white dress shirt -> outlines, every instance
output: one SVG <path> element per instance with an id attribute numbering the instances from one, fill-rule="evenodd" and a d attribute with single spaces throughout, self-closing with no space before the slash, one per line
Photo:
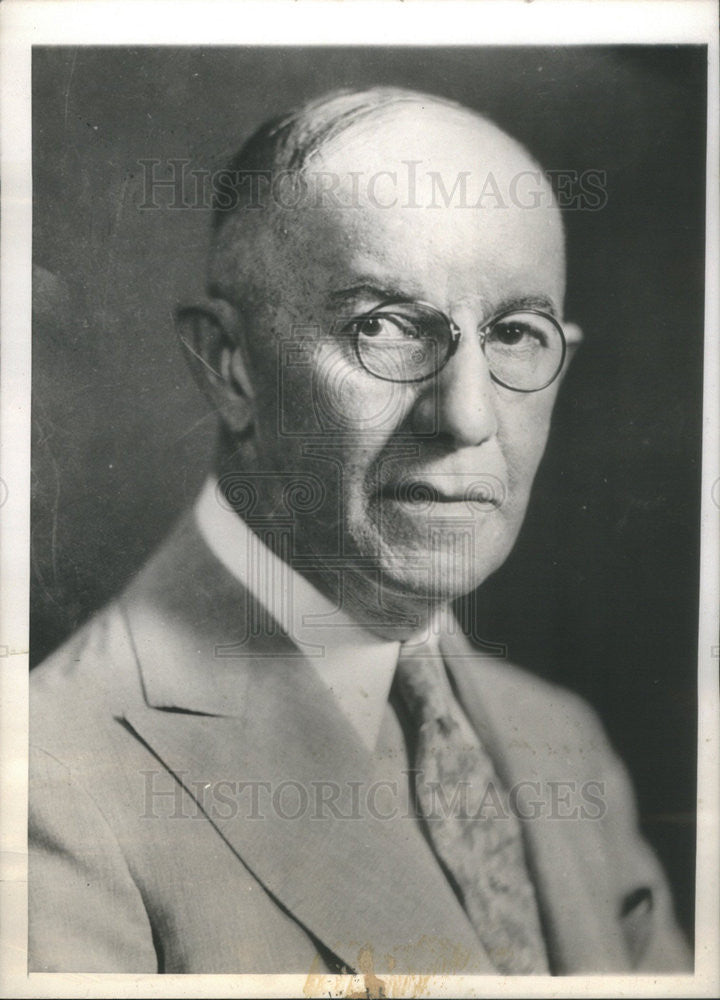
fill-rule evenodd
<path id="1" fill-rule="evenodd" d="M 208 477 L 195 505 L 195 516 L 200 531 L 209 548 L 231 574 L 252 594 L 311 661 L 321 679 L 333 695 L 340 710 L 360 736 L 368 749 L 373 750 L 376 746 L 400 650 L 400 642 L 380 638 L 354 622 L 343 610 L 339 609 L 304 577 L 271 551 L 236 512 L 230 509 L 219 491 L 216 478 Z"/>

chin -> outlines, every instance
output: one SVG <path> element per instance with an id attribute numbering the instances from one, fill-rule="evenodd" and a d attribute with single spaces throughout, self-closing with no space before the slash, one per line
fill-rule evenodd
<path id="1" fill-rule="evenodd" d="M 407 560 L 399 560 L 383 564 L 380 568 L 381 585 L 388 597 L 426 600 L 430 605 L 443 604 L 463 596 L 480 586 L 503 562 L 504 558 L 476 560 L 466 567 L 459 569 L 453 557 L 449 555 L 448 559 L 439 558 L 434 561 L 431 569 L 409 568 Z"/>
<path id="2" fill-rule="evenodd" d="M 383 588 L 389 598 L 432 601 L 444 603 L 467 594 L 479 586 L 503 564 L 513 547 L 522 522 L 522 516 L 512 504 L 494 506 L 472 516 L 465 505 L 443 505 L 430 511 L 403 509 L 402 505 L 358 505 L 346 527 L 350 549 L 364 560 L 370 560 L 379 570 Z"/>
<path id="3" fill-rule="evenodd" d="M 465 531 L 450 530 L 429 540 L 427 534 L 414 539 L 377 536 L 377 544 L 372 552 L 365 551 L 378 565 L 382 586 L 388 597 L 426 600 L 434 604 L 447 602 L 463 596 L 477 588 L 504 563 L 512 548 L 518 532 L 495 524 L 493 531 L 488 523 L 473 530 L 473 524 Z"/>

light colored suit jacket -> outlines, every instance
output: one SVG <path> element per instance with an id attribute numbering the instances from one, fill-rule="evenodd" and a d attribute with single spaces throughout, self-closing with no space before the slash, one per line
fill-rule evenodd
<path id="1" fill-rule="evenodd" d="M 188 517 L 123 595 L 31 674 L 30 971 L 292 973 L 372 969 L 377 973 L 493 973 L 493 967 L 414 819 L 356 815 L 348 806 L 349 789 L 369 786 L 377 776 L 372 758 L 341 718 L 310 664 L 283 634 L 247 634 L 252 599 L 213 557 Z M 507 663 L 480 657 L 458 635 L 443 637 L 440 646 L 461 701 L 507 785 L 539 790 L 599 783 L 602 816 L 550 815 L 546 807 L 522 824 L 553 972 L 679 971 L 691 968 L 691 959 L 673 918 L 668 890 L 653 854 L 638 834 L 630 785 L 591 711 L 578 698 Z M 331 806 L 301 805 L 302 793 L 321 784 L 341 791 Z"/>

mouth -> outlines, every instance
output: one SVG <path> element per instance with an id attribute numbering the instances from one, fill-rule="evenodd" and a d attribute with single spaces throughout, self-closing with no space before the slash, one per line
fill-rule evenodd
<path id="1" fill-rule="evenodd" d="M 432 479 L 408 477 L 382 485 L 378 492 L 379 498 L 384 501 L 394 502 L 408 508 L 425 511 L 435 508 L 448 508 L 462 504 L 468 512 L 496 509 L 500 507 L 505 497 L 505 489 L 503 483 L 496 477 L 488 475 L 464 476 L 442 475 Z"/>

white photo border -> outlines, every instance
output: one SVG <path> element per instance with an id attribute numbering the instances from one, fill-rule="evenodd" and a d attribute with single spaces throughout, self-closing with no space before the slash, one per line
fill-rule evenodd
<path id="1" fill-rule="evenodd" d="M 27 763 L 29 566 L 32 184 L 31 161 L 31 49 L 39 45 L 371 45 L 502 45 L 699 44 L 708 46 L 707 215 L 701 562 L 698 673 L 698 807 L 695 974 L 684 976 L 463 977 L 382 977 L 388 996 L 462 997 L 716 996 L 720 985 L 719 797 L 718 612 L 720 605 L 720 438 L 718 413 L 720 361 L 718 153 L 718 5 L 705 0 L 408 0 L 116 0 L 6 0 L 0 11 L 2 38 L 1 88 L 2 216 L 2 407 L 0 428 L 0 775 L 3 807 L 0 813 L 0 995 L 21 997 L 270 997 L 367 995 L 363 976 L 27 974 Z"/>

